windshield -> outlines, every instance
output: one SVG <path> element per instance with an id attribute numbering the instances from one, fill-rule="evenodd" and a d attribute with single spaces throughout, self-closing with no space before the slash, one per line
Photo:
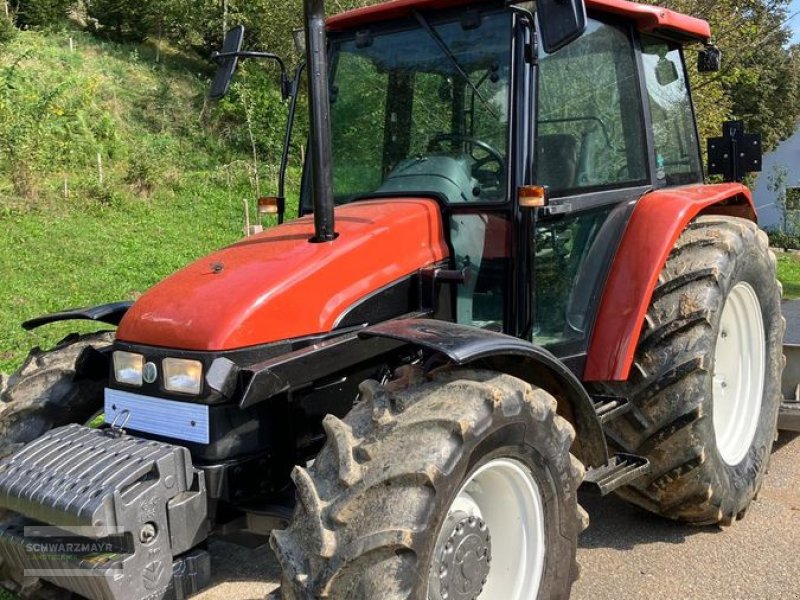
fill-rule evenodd
<path id="1" fill-rule="evenodd" d="M 413 28 L 383 32 L 360 31 L 357 35 L 332 40 L 333 72 L 331 95 L 334 194 L 337 205 L 373 193 L 434 193 L 452 203 L 505 201 L 506 193 L 511 39 L 511 16 L 506 12 L 463 11 L 457 18 L 429 20 L 416 14 Z"/>

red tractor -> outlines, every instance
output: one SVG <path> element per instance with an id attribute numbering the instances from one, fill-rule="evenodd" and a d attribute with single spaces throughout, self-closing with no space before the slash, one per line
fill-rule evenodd
<path id="1" fill-rule="evenodd" d="M 750 191 L 737 180 L 760 164 L 760 142 L 732 122 L 710 146 L 710 168 L 729 182 L 706 186 L 683 48 L 701 43 L 700 70 L 718 69 L 720 57 L 702 20 L 623 0 L 541 0 L 536 3 L 493 0 L 397 0 L 324 19 L 322 0 L 305 0 L 311 139 L 298 218 L 201 259 L 157 285 L 137 301 L 47 316 L 25 324 L 29 328 L 64 319 L 89 319 L 118 326 L 116 332 L 68 338 L 51 352 L 35 351 L 8 384 L 0 417 L 0 504 L 6 511 L 0 537 L 4 576 L 32 597 L 56 588 L 97 600 L 183 599 L 208 584 L 211 561 L 204 543 L 211 534 L 271 545 L 283 570 L 281 594 L 286 599 L 520 600 L 566 598 L 578 571 L 575 561 L 577 537 L 589 522 L 576 494 L 582 484 L 605 494 L 612 491 L 654 513 L 693 524 L 731 524 L 744 514 L 762 484 L 776 431 L 783 369 L 781 294 L 766 236 L 758 229 Z M 242 28 L 228 36 L 213 94 L 224 95 L 238 59 L 275 56 L 242 50 Z M 300 72 L 287 76 L 281 82 L 294 112 Z"/>

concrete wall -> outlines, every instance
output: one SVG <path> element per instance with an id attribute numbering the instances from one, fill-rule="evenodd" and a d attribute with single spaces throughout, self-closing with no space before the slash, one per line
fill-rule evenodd
<path id="1" fill-rule="evenodd" d="M 774 227 L 778 225 L 781 216 L 775 206 L 777 193 L 768 191 L 769 176 L 777 166 L 783 166 L 789 173 L 785 184 L 789 187 L 800 186 L 800 128 L 794 135 L 783 143 L 774 151 L 764 157 L 763 171 L 758 178 L 754 191 L 754 197 L 759 217 L 759 224 L 763 227 Z"/>

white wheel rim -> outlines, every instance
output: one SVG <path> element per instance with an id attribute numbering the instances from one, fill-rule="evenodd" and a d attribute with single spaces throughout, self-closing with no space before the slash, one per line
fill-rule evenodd
<path id="1" fill-rule="evenodd" d="M 546 550 L 545 539 L 544 503 L 538 486 L 529 468 L 517 460 L 503 458 L 490 461 L 475 472 L 461 489 L 447 514 L 462 513 L 480 519 L 487 525 L 491 538 L 491 563 L 488 577 L 478 600 L 533 600 L 537 598 L 544 568 Z M 438 534 L 436 547 L 450 536 L 451 531 L 445 531 L 444 527 Z M 439 567 L 439 557 L 433 556 L 432 573 Z M 429 598 L 439 598 L 438 594 L 429 592 Z"/>
<path id="2" fill-rule="evenodd" d="M 752 445 L 758 425 L 762 402 L 766 357 L 766 344 L 760 303 L 753 286 L 741 281 L 731 291 L 723 309 L 714 357 L 713 396 L 713 421 L 718 451 L 728 465 L 735 466 L 742 462 Z"/>

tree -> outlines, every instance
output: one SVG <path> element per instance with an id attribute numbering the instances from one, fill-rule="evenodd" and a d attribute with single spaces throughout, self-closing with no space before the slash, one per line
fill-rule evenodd
<path id="1" fill-rule="evenodd" d="M 59 23 L 65 19 L 70 11 L 76 4 L 76 0 L 20 0 L 14 4 L 17 6 L 15 11 L 17 24 L 21 27 L 42 27 L 51 26 Z"/>
<path id="2" fill-rule="evenodd" d="M 146 39 L 149 33 L 149 20 L 153 13 L 152 3 L 148 2 L 141 2 L 137 0 L 91 0 L 87 5 L 87 11 L 89 16 L 97 20 L 103 32 L 119 41 L 125 40 L 140 41 Z"/>
<path id="3" fill-rule="evenodd" d="M 744 119 L 748 130 L 762 133 L 765 150 L 770 150 L 794 132 L 800 115 L 800 52 L 797 47 L 790 48 L 791 31 L 787 21 L 790 0 L 664 0 L 664 6 L 708 20 L 718 44 L 723 52 L 723 69 L 717 74 L 703 75 L 690 68 L 702 137 L 718 135 L 722 121 L 732 118 Z M 686 53 L 691 67 L 700 47 L 693 47 Z"/>

